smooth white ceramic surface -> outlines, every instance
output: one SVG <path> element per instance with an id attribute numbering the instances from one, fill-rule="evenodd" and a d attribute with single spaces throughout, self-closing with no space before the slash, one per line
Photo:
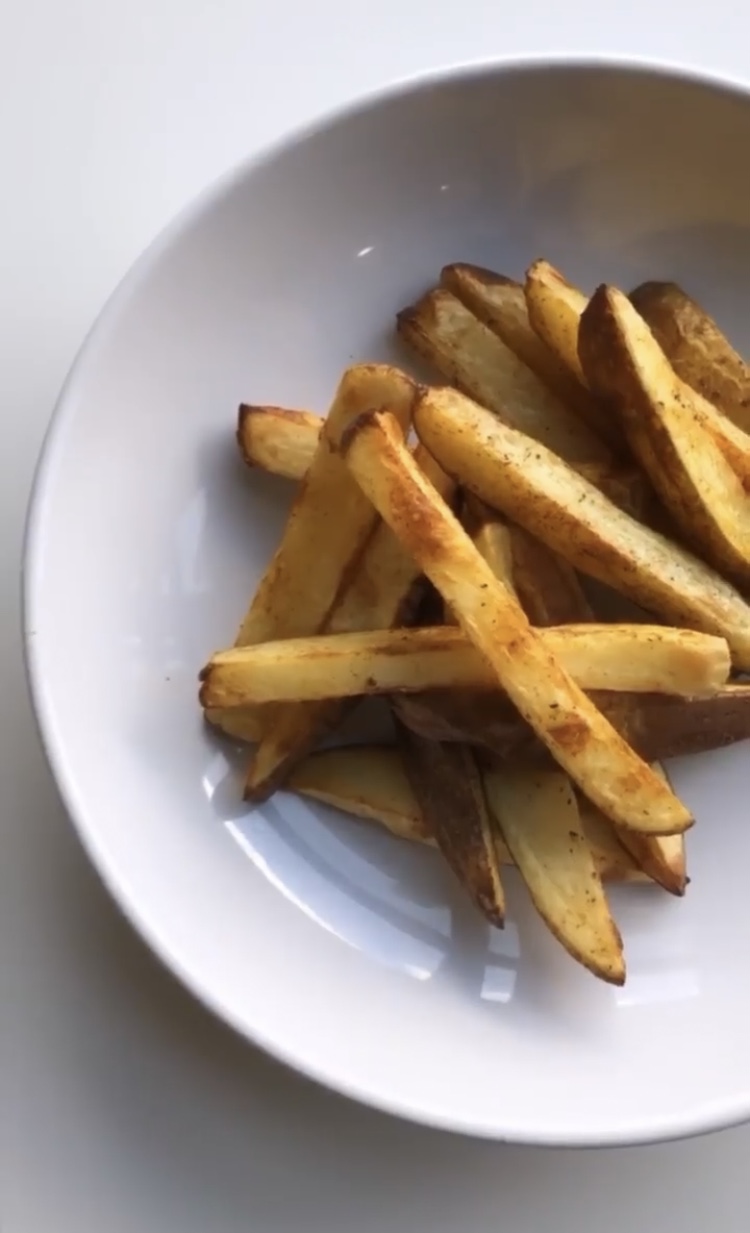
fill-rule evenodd
<path id="1" fill-rule="evenodd" d="M 154 948 L 207 1003 L 248 1036 L 313 1076 L 361 1099 L 431 1124 L 520 1141 L 575 1144 L 632 1141 L 692 1132 L 736 1120 L 750 1111 L 750 1080 L 743 1065 L 750 1007 L 742 981 L 750 917 L 743 891 L 749 841 L 743 832 L 744 748 L 677 767 L 677 781 L 700 820 L 689 850 L 694 883 L 684 904 L 634 889 L 614 896 L 630 963 L 626 989 L 612 992 L 575 969 L 544 934 L 514 887 L 509 928 L 492 936 L 462 903 L 435 858 L 285 795 L 254 811 L 241 806 L 230 758 L 202 729 L 195 703 L 195 672 L 213 647 L 226 643 L 278 534 L 288 494 L 281 482 L 244 474 L 233 454 L 232 427 L 240 398 L 324 407 L 340 369 L 354 357 L 391 358 L 391 313 L 427 285 L 445 259 L 471 259 L 518 273 L 533 255 L 546 254 L 585 285 L 603 277 L 631 285 L 649 274 L 676 277 L 712 306 L 741 346 L 750 344 L 742 313 L 750 268 L 750 172 L 736 154 L 750 136 L 750 106 L 739 94 L 631 70 L 532 68 L 476 71 L 398 91 L 341 117 L 242 172 L 178 224 L 142 261 L 102 316 L 66 387 L 42 464 L 31 522 L 27 591 L 27 643 L 38 710 L 55 773 L 86 845 L 112 890 Z"/>

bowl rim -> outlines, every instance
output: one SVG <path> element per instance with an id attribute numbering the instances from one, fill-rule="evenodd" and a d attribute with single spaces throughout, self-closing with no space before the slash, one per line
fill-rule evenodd
<path id="1" fill-rule="evenodd" d="M 47 512 L 48 480 L 56 465 L 67 422 L 72 417 L 89 360 L 117 322 L 118 314 L 171 245 L 204 216 L 241 181 L 317 136 L 372 109 L 432 87 L 513 74 L 526 75 L 552 70 L 603 71 L 625 76 L 646 75 L 730 96 L 750 105 L 750 80 L 665 58 L 611 53 L 583 54 L 550 52 L 473 58 L 399 76 L 332 107 L 322 109 L 229 168 L 205 187 L 156 234 L 109 295 L 80 344 L 53 408 L 34 471 L 23 534 L 21 592 L 23 654 L 27 684 L 40 742 L 65 810 L 92 865 L 120 911 L 158 959 L 214 1016 L 254 1045 L 307 1078 L 358 1103 L 420 1125 L 476 1138 L 539 1146 L 568 1148 L 630 1146 L 688 1138 L 750 1121 L 750 1089 L 689 1115 L 679 1114 L 595 1135 L 585 1129 L 562 1133 L 518 1132 L 452 1116 L 449 1110 L 434 1111 L 412 1106 L 393 1091 L 375 1091 L 360 1081 L 347 1081 L 331 1066 L 320 1065 L 303 1054 L 293 1052 L 246 1021 L 230 1005 L 193 975 L 191 968 L 142 909 L 127 880 L 109 854 L 66 763 L 63 741 L 56 732 L 33 637 L 41 600 L 40 574 L 42 534 Z"/>

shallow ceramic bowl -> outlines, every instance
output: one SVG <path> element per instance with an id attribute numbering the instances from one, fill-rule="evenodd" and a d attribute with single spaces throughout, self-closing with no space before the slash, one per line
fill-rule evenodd
<path id="1" fill-rule="evenodd" d="M 675 767 L 676 782 L 699 819 L 688 845 L 692 884 L 683 903 L 649 888 L 623 888 L 612 897 L 625 940 L 630 976 L 622 991 L 604 987 L 576 967 L 546 934 L 510 875 L 510 920 L 504 933 L 491 932 L 464 902 L 436 855 L 283 793 L 259 809 L 241 806 L 236 761 L 203 727 L 196 702 L 196 673 L 210 651 L 231 641 L 244 606 L 277 540 L 291 493 L 285 481 L 243 471 L 233 447 L 236 407 L 242 399 L 325 409 L 341 369 L 355 358 L 393 359 L 393 313 L 432 283 L 445 261 L 470 260 L 519 276 L 532 258 L 543 254 L 585 287 L 606 279 L 629 287 L 648 277 L 677 278 L 712 309 L 740 347 L 750 348 L 750 108 L 741 90 L 649 68 L 607 64 L 490 65 L 431 77 L 370 98 L 249 163 L 188 211 L 142 259 L 103 312 L 63 391 L 40 466 L 29 524 L 26 584 L 26 632 L 32 689 L 47 752 L 77 830 L 108 887 L 155 951 L 203 1001 L 246 1036 L 307 1074 L 349 1095 L 410 1118 L 463 1132 L 534 1143 L 601 1144 L 675 1136 L 724 1125 L 750 1115 L 750 924 L 747 748 L 741 747 Z"/>

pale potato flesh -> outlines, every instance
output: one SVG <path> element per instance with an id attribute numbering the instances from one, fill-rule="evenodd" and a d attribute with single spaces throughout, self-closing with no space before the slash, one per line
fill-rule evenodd
<path id="1" fill-rule="evenodd" d="M 505 843 L 520 871 L 537 910 L 553 934 L 573 957 L 602 979 L 616 985 L 624 984 L 625 964 L 621 937 L 612 918 L 592 852 L 581 819 L 574 791 L 567 776 L 554 772 L 504 769 L 485 773 L 485 789 L 489 806 L 498 821 Z"/>
<path id="2" fill-rule="evenodd" d="M 283 702 L 299 702 L 377 694 L 453 688 L 495 691 L 500 688 L 495 669 L 462 628 L 438 626 L 313 636 L 270 642 L 253 647 L 234 648 L 215 654 L 203 671 L 202 699 L 204 707 L 236 707 Z M 621 625 L 592 623 L 537 629 L 533 639 L 584 689 L 667 694 L 688 697 L 714 693 L 727 681 L 730 663 L 726 641 L 698 632 L 644 624 Z"/>
<path id="3" fill-rule="evenodd" d="M 523 361 L 562 402 L 589 426 L 597 437 L 602 436 L 617 452 L 621 444 L 621 434 L 611 430 L 595 399 L 578 378 L 534 329 L 531 323 L 523 285 L 486 268 L 460 263 L 444 267 L 441 273 L 441 285 L 456 296 Z"/>
<path id="4" fill-rule="evenodd" d="M 596 291 L 582 317 L 579 334 L 579 354 L 590 385 L 620 419 L 633 452 L 683 534 L 706 560 L 741 586 L 750 586 L 750 498 L 695 407 L 693 392 L 677 377 L 654 336 L 625 295 L 614 288 L 603 285 Z"/>
<path id="5" fill-rule="evenodd" d="M 273 406 L 259 406 L 242 404 L 239 410 L 237 433 L 237 441 L 241 456 L 247 464 L 286 478 L 299 481 L 306 473 L 314 457 L 324 420 L 310 412 Z"/>
<path id="6" fill-rule="evenodd" d="M 428 293 L 416 304 L 398 314 L 398 333 L 414 351 L 431 364 L 442 377 L 488 408 L 504 421 L 541 441 L 574 463 L 612 464 L 611 451 L 518 357 L 500 338 L 478 320 L 459 299 L 444 289 L 438 288 Z"/>

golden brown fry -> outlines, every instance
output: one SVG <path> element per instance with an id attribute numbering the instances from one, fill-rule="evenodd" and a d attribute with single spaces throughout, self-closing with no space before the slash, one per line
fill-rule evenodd
<path id="1" fill-rule="evenodd" d="M 570 374 L 583 386 L 587 387 L 587 378 L 578 358 L 578 330 L 580 318 L 587 304 L 587 298 L 584 293 L 572 285 L 547 261 L 541 259 L 532 263 L 526 274 L 524 290 L 529 319 L 532 327 Z"/>
<path id="2" fill-rule="evenodd" d="M 408 625 L 414 618 L 423 594 L 423 580 L 420 569 L 386 525 L 380 521 L 360 557 L 349 585 L 337 601 L 324 627 L 326 632 L 335 634 Z M 315 742 L 335 729 L 344 717 L 348 702 L 325 696 L 319 701 L 285 706 L 275 710 L 251 763 L 245 785 L 245 798 L 256 800 L 265 798 L 284 780 L 291 766 L 308 752 Z M 421 445 L 413 452 L 416 463 L 446 500 L 452 500 L 455 486 Z"/>
<path id="3" fill-rule="evenodd" d="M 590 385 L 621 419 L 633 451 L 683 533 L 712 565 L 742 586 L 750 585 L 750 498 L 693 407 L 693 394 L 675 374 L 654 336 L 625 295 L 614 288 L 602 285 L 595 293 L 581 319 L 578 352 Z"/>
<path id="4" fill-rule="evenodd" d="M 625 967 L 621 937 L 613 920 L 580 816 L 575 795 L 567 776 L 555 772 L 504 769 L 485 773 L 487 801 L 498 822 L 506 844 L 519 868 L 536 908 L 553 934 L 574 958 L 601 979 L 616 985 L 624 984 Z"/>
<path id="5" fill-rule="evenodd" d="M 376 413 L 360 416 L 342 440 L 342 451 L 358 483 L 453 610 L 466 633 L 489 663 L 516 706 L 578 786 L 613 820 L 644 833 L 680 833 L 693 823 L 688 810 L 616 733 L 535 632 L 512 593 L 498 581 L 452 513 L 413 462 L 388 414 Z"/>
<path id="6" fill-rule="evenodd" d="M 728 684 L 711 696 L 682 698 L 663 694 L 594 691 L 591 698 L 609 721 L 643 759 L 652 762 L 709 751 L 750 739 L 750 684 Z M 546 756 L 544 748 L 504 694 L 435 690 L 424 696 L 404 693 L 393 698 L 394 705 L 402 722 L 420 734 L 438 741 L 467 741 L 499 757 L 538 761 Z"/>
<path id="7" fill-rule="evenodd" d="M 630 298 L 639 313 L 647 322 L 678 376 L 704 397 L 743 431 L 750 434 L 750 369 L 705 310 L 676 284 L 667 282 L 645 282 L 632 292 Z"/>
<path id="8" fill-rule="evenodd" d="M 461 628 L 439 626 L 314 636 L 265 643 L 255 647 L 233 648 L 215 654 L 202 672 L 201 702 L 204 708 L 304 701 L 446 688 L 497 691 L 497 671 Z M 694 631 L 642 624 L 583 624 L 541 629 L 532 637 L 543 655 L 559 661 L 562 671 L 578 682 L 579 689 L 674 694 L 682 697 L 715 693 L 727 680 L 730 663 L 726 641 Z"/>
<path id="9" fill-rule="evenodd" d="M 594 621 L 594 615 L 575 574 L 561 559 L 531 537 L 527 537 L 530 548 L 525 557 L 527 603 L 523 605 L 534 624 L 544 624 L 540 618 L 552 614 L 556 621 Z M 646 872 L 672 893 L 683 894 L 686 885 L 685 836 L 651 836 L 622 831 L 619 839 Z M 624 729 L 624 725 L 613 721 L 612 710 L 617 714 L 616 694 L 595 694 L 594 700 L 616 729 L 642 757 L 644 753 Z M 649 695 L 630 694 L 624 696 L 632 705 L 630 713 L 638 716 L 640 699 Z M 615 698 L 615 706 L 602 705 L 602 698 Z M 584 802 L 589 814 L 599 814 L 595 807 Z M 620 703 L 621 714 L 628 715 L 627 708 Z M 653 766 L 657 774 L 665 774 L 659 766 Z M 578 803 L 583 813 L 584 800 Z"/>
<path id="10" fill-rule="evenodd" d="M 276 638 L 301 636 L 320 631 L 376 524 L 376 513 L 354 483 L 336 450 L 341 433 L 362 411 L 372 407 L 388 407 L 403 428 L 409 423 L 415 391 L 413 382 L 397 370 L 384 365 L 360 365 L 346 370 L 323 428 L 317 450 L 290 513 L 281 542 L 257 590 L 237 636 L 237 645 L 248 645 Z"/>
<path id="11" fill-rule="evenodd" d="M 357 745 L 323 750 L 310 755 L 295 767 L 285 787 L 293 792 L 322 802 L 358 817 L 379 822 L 395 836 L 433 846 L 435 842 L 422 816 L 398 750 L 392 746 Z M 636 865 L 617 839 L 609 821 L 598 813 L 591 822 L 584 812 L 582 818 L 598 870 L 604 880 L 615 882 L 649 882 L 648 878 Z M 513 864 L 512 859 L 500 835 L 496 833 L 495 842 L 497 856 L 503 865 Z"/>
<path id="12" fill-rule="evenodd" d="M 578 352 L 578 333 L 581 317 L 587 305 L 587 297 L 567 283 L 563 277 L 546 262 L 535 262 L 528 272 L 525 290 L 530 317 L 534 327 L 571 371 L 588 382 Z M 686 378 L 687 388 L 682 391 L 685 401 L 691 405 L 745 487 L 750 491 L 750 439 L 731 418 L 721 413 L 700 393 L 689 394 L 690 384 Z M 621 426 L 600 406 L 602 418 L 607 424 L 600 427 L 608 440 Z M 638 517 L 638 510 L 626 507 Z M 612 499 L 618 500 L 612 492 L 608 492 Z"/>
<path id="13" fill-rule="evenodd" d="M 617 452 L 621 447 L 622 437 L 617 425 L 612 426 L 602 414 L 601 409 L 591 394 L 532 327 L 523 285 L 483 267 L 462 263 L 445 266 L 441 274 L 441 285 L 457 297 L 525 363 L 558 398 L 581 418 L 597 436 L 603 436 Z"/>
<path id="14" fill-rule="evenodd" d="M 293 769 L 285 786 L 290 790 L 334 806 L 360 817 L 381 822 L 394 835 L 425 843 L 434 843 L 431 831 L 425 821 L 406 772 L 402 756 L 396 746 L 376 745 L 356 745 L 323 750 L 308 756 Z"/>
<path id="15" fill-rule="evenodd" d="M 488 408 L 505 422 L 544 442 L 562 456 L 575 463 L 595 462 L 611 466 L 612 455 L 601 438 L 597 436 L 551 392 L 505 343 L 485 326 L 453 294 L 438 288 L 425 295 L 419 302 L 397 314 L 398 334 L 445 379 Z"/>
<path id="16" fill-rule="evenodd" d="M 687 885 L 686 847 L 684 835 L 660 836 L 648 836 L 638 835 L 633 832 L 620 831 L 619 836 L 620 840 L 636 862 L 651 879 L 655 881 L 671 893 L 680 896 L 684 895 Z M 669 779 L 663 767 L 655 765 L 654 770 L 669 784 Z"/>
<path id="17" fill-rule="evenodd" d="M 442 854 L 464 889 L 485 918 L 496 927 L 504 927 L 505 900 L 500 873 L 501 857 L 494 846 L 497 826 L 487 807 L 482 779 L 473 752 L 468 745 L 454 744 L 444 746 L 416 735 L 408 729 L 397 723 L 397 732 L 408 778 L 424 819 Z"/>
<path id="18" fill-rule="evenodd" d="M 237 433 L 238 446 L 242 457 L 249 466 L 256 466 L 268 472 L 294 480 L 301 480 L 312 462 L 319 440 L 323 419 L 309 412 L 272 406 L 255 406 L 242 404 L 239 409 Z"/>
<path id="19" fill-rule="evenodd" d="M 536 536 L 583 573 L 599 579 L 638 604 L 671 622 L 726 637 L 737 668 L 750 670 L 750 608 L 732 586 L 692 554 L 634 520 L 544 446 L 500 423 L 491 413 L 453 390 L 424 390 L 415 407 L 414 418 L 418 434 L 440 465 L 479 497 Z"/>

